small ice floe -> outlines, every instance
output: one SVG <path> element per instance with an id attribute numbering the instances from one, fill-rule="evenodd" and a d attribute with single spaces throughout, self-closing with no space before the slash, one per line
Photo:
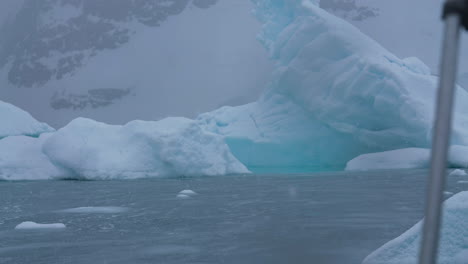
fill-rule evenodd
<path id="1" fill-rule="evenodd" d="M 456 183 L 461 184 L 468 184 L 468 181 L 459 181 Z"/>
<path id="2" fill-rule="evenodd" d="M 456 169 L 452 171 L 449 175 L 450 176 L 467 176 L 468 174 L 467 175 L 466 171 L 460 169 Z"/>
<path id="3" fill-rule="evenodd" d="M 188 199 L 192 198 L 197 195 L 199 194 L 191 190 L 183 190 L 181 191 L 180 191 L 176 197 L 179 199 Z"/>
<path id="4" fill-rule="evenodd" d="M 27 221 L 19 224 L 15 227 L 15 229 L 20 230 L 37 230 L 42 229 L 40 230 L 47 229 L 63 229 L 67 227 L 62 223 L 42 224 L 36 223 L 31 221 Z"/>
<path id="5" fill-rule="evenodd" d="M 444 195 L 449 196 L 453 195 L 455 193 L 446 191 L 445 190 Z"/>
<path id="6" fill-rule="evenodd" d="M 61 210 L 58 212 L 69 213 L 90 214 L 109 214 L 122 213 L 128 211 L 128 208 L 124 207 L 114 207 L 110 206 L 112 207 L 80 207 Z"/>

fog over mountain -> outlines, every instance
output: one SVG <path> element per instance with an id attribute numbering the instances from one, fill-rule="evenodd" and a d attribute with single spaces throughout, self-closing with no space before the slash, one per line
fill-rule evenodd
<path id="1" fill-rule="evenodd" d="M 254 101 L 269 82 L 273 65 L 267 54 L 255 38 L 261 27 L 250 13 L 252 6 L 248 0 L 24 0 L 5 0 L 0 3 L 0 98 L 24 109 L 40 120 L 59 128 L 79 115 L 110 123 L 124 123 L 134 119 L 154 120 L 169 116 L 183 116 L 192 117 L 226 104 L 237 105 Z M 349 21 L 400 57 L 416 56 L 429 65 L 433 73 L 437 73 L 441 33 L 441 25 L 439 18 L 441 0 L 378 0 L 320 0 L 320 6 L 328 11 Z M 463 58 L 461 76 L 468 76 L 468 66 Z"/>
<path id="2" fill-rule="evenodd" d="M 27 110 L 39 119 L 57 127 L 63 125 L 78 116 L 84 116 L 111 123 L 123 123 L 135 119 L 147 119 L 152 120 L 172 115 L 193 117 L 199 113 L 214 109 L 225 103 L 240 104 L 255 100 L 268 81 L 271 69 L 267 54 L 255 38 L 260 26 L 250 14 L 251 5 L 248 0 L 236 1 L 198 0 L 141 0 L 137 1 L 79 0 L 50 0 L 44 1 L 26 0 L 16 11 L 16 15 L 4 21 L 1 31 L 0 48 L 0 97 Z"/>

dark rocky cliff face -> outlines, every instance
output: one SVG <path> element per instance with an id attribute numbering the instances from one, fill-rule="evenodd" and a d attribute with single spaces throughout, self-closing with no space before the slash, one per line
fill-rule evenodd
<path id="1" fill-rule="evenodd" d="M 94 56 L 101 50 L 114 49 L 129 41 L 133 33 L 132 24 L 136 23 L 151 27 L 159 26 L 172 16 L 180 14 L 183 10 L 190 6 L 197 8 L 209 8 L 219 0 L 75 0 L 26 0 L 15 18 L 4 25 L 1 31 L 2 37 L 0 41 L 0 67 L 6 67 L 9 82 L 17 87 L 39 87 L 53 79 L 60 79 L 71 74 L 83 65 L 87 58 Z"/>

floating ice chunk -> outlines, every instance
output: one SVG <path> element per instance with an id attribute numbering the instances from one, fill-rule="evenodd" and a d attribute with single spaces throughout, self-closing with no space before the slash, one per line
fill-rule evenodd
<path id="1" fill-rule="evenodd" d="M 123 126 L 110 125 L 83 118 L 78 118 L 56 132 L 44 143 L 43 150 L 55 165 L 67 170 L 72 177 L 90 179 L 130 179 L 147 177 L 172 176 L 224 175 L 250 172 L 232 155 L 222 136 L 205 131 L 194 121 L 184 118 L 168 118 L 155 122 L 133 121 Z"/>
<path id="2" fill-rule="evenodd" d="M 430 153 L 430 149 L 410 148 L 405 149 L 395 150 L 377 153 L 365 154 L 359 156 L 355 158 L 347 163 L 346 170 L 368 170 L 391 169 L 399 169 L 422 168 L 427 168 L 429 164 Z"/>
<path id="3" fill-rule="evenodd" d="M 457 169 L 453 170 L 449 175 L 450 176 L 466 176 L 468 175 L 465 170 Z"/>
<path id="4" fill-rule="evenodd" d="M 467 257 L 468 239 L 468 206 L 468 192 L 461 192 L 448 199 L 444 204 L 443 225 L 441 231 L 441 237 L 439 253 L 439 261 L 436 263 L 445 264 L 466 264 L 468 259 Z M 417 263 L 419 251 L 421 235 L 422 221 L 421 221 L 400 236 L 387 243 L 368 256 L 363 262 L 363 264 L 410 264 Z"/>
<path id="5" fill-rule="evenodd" d="M 449 196 L 453 195 L 455 193 L 446 191 L 445 190 L 444 195 Z"/>
<path id="6" fill-rule="evenodd" d="M 404 149 L 400 149 L 382 152 L 363 154 L 349 161 L 346 166 L 346 170 L 369 170 L 392 169 L 413 169 L 428 168 L 430 160 L 430 149 L 416 148 L 408 148 Z M 451 167 L 468 168 L 468 147 L 455 145 L 450 147 L 449 156 L 449 164 Z M 461 175 L 468 175 L 462 170 L 455 170 L 454 172 Z"/>
<path id="7" fill-rule="evenodd" d="M 62 223 L 42 224 L 37 223 L 29 221 L 28 221 L 18 224 L 15 228 L 15 229 L 20 230 L 25 230 L 44 229 L 63 229 L 67 227 Z"/>
<path id="8" fill-rule="evenodd" d="M 199 194 L 197 193 L 192 190 L 183 190 L 181 191 L 180 191 L 176 197 L 176 198 L 181 199 L 188 199 L 192 198 L 197 195 Z"/>
<path id="9" fill-rule="evenodd" d="M 128 208 L 124 207 L 115 207 L 109 206 L 111 207 L 80 207 L 67 209 L 61 210 L 58 212 L 69 213 L 92 214 L 109 214 L 122 213 L 128 211 Z"/>
<path id="10" fill-rule="evenodd" d="M 458 184 L 468 184 L 468 181 L 457 181 Z"/>
<path id="11" fill-rule="evenodd" d="M 185 194 L 178 194 L 176 197 L 176 198 L 181 199 L 190 199 L 193 197 Z"/>
<path id="12" fill-rule="evenodd" d="M 17 107 L 5 102 L 0 101 L 0 118 L 1 122 L 0 129 L 0 139 L 9 136 L 17 136 L 19 135 L 32 136 L 36 137 L 42 133 L 55 131 L 54 129 L 48 125 L 44 123 L 39 122 L 33 118 L 30 114 L 23 110 Z"/>
<path id="13" fill-rule="evenodd" d="M 199 194 L 197 193 L 192 190 L 183 190 L 178 193 L 180 194 L 185 194 L 183 195 L 194 196 Z"/>

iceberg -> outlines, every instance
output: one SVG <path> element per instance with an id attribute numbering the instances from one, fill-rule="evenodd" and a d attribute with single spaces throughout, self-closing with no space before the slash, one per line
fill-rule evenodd
<path id="1" fill-rule="evenodd" d="M 227 107 L 199 116 L 198 121 L 203 123 L 209 131 L 223 135 L 235 156 L 254 172 L 265 170 L 278 171 L 281 167 L 289 171 L 343 170 L 348 161 L 361 154 L 379 152 L 405 148 L 429 148 L 430 144 L 437 77 L 430 74 L 429 68 L 416 58 L 399 59 L 353 26 L 321 9 L 312 1 L 252 0 L 255 6 L 254 13 L 263 24 L 259 39 L 275 62 L 275 70 L 270 85 L 257 102 L 239 107 Z M 454 125 L 453 144 L 467 145 L 468 105 L 464 104 L 468 99 L 468 94 L 457 86 L 456 121 Z"/>
<path id="2" fill-rule="evenodd" d="M 362 170 L 374 170 L 397 169 L 417 169 L 428 168 L 430 163 L 430 149 L 414 148 L 402 149 L 361 155 L 353 159 L 347 163 L 345 170 L 349 171 Z"/>
<path id="3" fill-rule="evenodd" d="M 50 160 L 42 151 L 42 146 L 47 139 L 52 136 L 52 133 L 46 133 L 37 138 L 25 136 L 11 136 L 0 140 L 0 180 L 38 180 L 57 179 L 65 177 L 65 172 L 55 166 Z"/>
<path id="4" fill-rule="evenodd" d="M 41 134 L 47 132 L 51 132 L 55 130 L 48 125 L 40 122 L 34 119 L 30 114 L 23 110 L 8 103 L 0 101 L 0 119 L 2 123 L 0 127 L 0 139 L 4 138 L 8 136 L 13 136 L 24 135 L 29 136 L 36 137 Z"/>
<path id="5" fill-rule="evenodd" d="M 351 171 L 368 170 L 402 169 L 417 169 L 428 168 L 430 163 L 430 149 L 418 148 L 406 148 L 404 149 L 393 150 L 375 153 L 363 154 L 353 159 L 347 163 L 345 170 Z M 449 152 L 448 163 L 449 167 L 458 168 L 468 168 L 468 146 L 451 145 Z"/>
<path id="6" fill-rule="evenodd" d="M 110 125 L 83 118 L 78 118 L 56 132 L 44 142 L 42 149 L 44 153 L 54 165 L 67 172 L 68 177 L 79 179 L 129 179 L 153 177 L 180 176 L 198 176 L 203 175 L 210 176 L 246 173 L 250 172 L 231 153 L 221 136 L 204 131 L 195 121 L 184 118 L 167 118 L 156 122 L 146 121 L 133 121 L 123 126 L 117 125 Z"/>
<path id="7" fill-rule="evenodd" d="M 441 237 L 439 253 L 439 259 L 437 263 L 444 264 L 468 264 L 468 221 L 465 220 L 468 218 L 468 192 L 464 191 L 457 194 L 448 199 L 444 204 L 443 225 L 441 231 Z M 363 264 L 408 264 L 417 263 L 421 236 L 422 220 L 403 234 L 387 243 L 369 255 L 363 262 Z"/>
<path id="8" fill-rule="evenodd" d="M 22 136 L 12 136 L 0 140 L 0 180 L 37 180 L 60 179 L 102 180 L 178 176 L 209 176 L 250 173 L 248 169 L 234 157 L 221 136 L 203 130 L 195 121 L 184 118 L 168 118 L 157 122 L 133 121 L 123 126 L 117 125 L 110 125 L 83 118 L 79 118 L 55 132 L 42 134 L 37 138 Z"/>
<path id="9" fill-rule="evenodd" d="M 400 59 L 345 21 L 330 14 L 318 7 L 316 1 L 304 0 L 252 0 L 255 16 L 264 25 L 258 37 L 276 64 L 270 84 L 257 101 L 242 106 L 225 107 L 200 115 L 194 120 L 183 118 L 169 118 L 155 122 L 134 121 L 122 126 L 110 125 L 83 118 L 76 119 L 44 140 L 30 140 L 38 159 L 48 159 L 46 171 L 51 169 L 50 178 L 63 176 L 79 179 L 132 179 L 146 177 L 221 175 L 252 172 L 285 173 L 353 169 L 413 168 L 427 166 L 430 146 L 437 77 L 430 74 L 429 68 L 417 58 Z M 468 93 L 457 86 L 455 117 L 452 141 L 453 147 L 452 163 L 467 168 L 468 123 Z M 21 132 L 30 136 L 50 130 L 46 127 L 35 132 Z M 10 157 L 4 167 L 20 163 Z M 404 160 L 400 157 L 392 158 L 396 154 L 411 158 Z M 19 142 L 20 151 L 28 147 Z M 28 169 L 37 166 L 32 161 Z M 9 151 L 0 147 L 0 152 Z"/>

